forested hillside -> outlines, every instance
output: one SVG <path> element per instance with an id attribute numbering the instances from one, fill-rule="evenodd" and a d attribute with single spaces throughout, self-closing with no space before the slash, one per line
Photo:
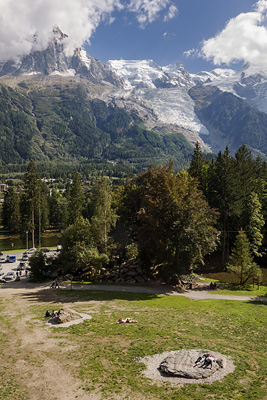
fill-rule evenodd
<path id="1" fill-rule="evenodd" d="M 220 91 L 218 88 L 210 86 L 196 86 L 189 91 L 196 104 L 196 109 L 199 117 L 203 123 L 207 124 L 211 128 L 222 133 L 226 141 L 227 145 L 236 151 L 241 145 L 245 144 L 253 151 L 258 154 L 267 155 L 267 114 L 260 111 L 242 99 L 230 93 Z"/>
<path id="2" fill-rule="evenodd" d="M 121 162 L 134 166 L 149 165 L 156 163 L 165 164 L 171 157 L 178 169 L 188 166 L 189 160 L 192 154 L 192 147 L 182 134 L 166 134 L 162 135 L 145 129 L 139 117 L 134 112 L 130 114 L 120 108 L 97 99 L 90 98 L 86 87 L 70 81 L 67 85 L 60 84 L 41 86 L 37 89 L 29 87 L 25 82 L 15 89 L 4 85 L 0 85 L 0 135 L 1 139 L 0 158 L 2 166 L 8 164 L 22 163 L 31 159 L 37 162 L 48 163 L 52 161 L 68 163 L 99 162 L 110 162 L 114 164 Z"/>

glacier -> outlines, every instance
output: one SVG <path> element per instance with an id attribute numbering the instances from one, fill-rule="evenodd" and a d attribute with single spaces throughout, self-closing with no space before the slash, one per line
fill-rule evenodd
<path id="1" fill-rule="evenodd" d="M 156 118 L 156 123 L 171 124 L 176 125 L 184 129 L 189 130 L 201 135 L 209 135 L 209 131 L 199 120 L 195 112 L 195 105 L 187 91 L 195 84 L 190 75 L 183 66 L 179 63 L 164 67 L 159 67 L 153 60 L 109 60 L 107 64 L 117 75 L 123 79 L 125 93 L 120 89 L 114 96 L 127 101 L 129 98 L 136 103 L 140 103 L 145 107 L 152 110 Z"/>

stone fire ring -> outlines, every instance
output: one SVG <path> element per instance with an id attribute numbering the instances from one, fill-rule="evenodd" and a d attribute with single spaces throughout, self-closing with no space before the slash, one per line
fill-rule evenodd
<path id="1" fill-rule="evenodd" d="M 134 360 L 146 364 L 146 369 L 143 373 L 148 378 L 155 380 L 167 381 L 173 384 L 196 383 L 205 383 L 209 384 L 215 381 L 223 379 L 225 376 L 234 371 L 235 367 L 231 358 L 220 353 L 205 349 L 195 349 L 191 350 L 182 350 L 167 352 L 142 358 L 137 358 Z M 194 367 L 196 359 L 200 356 L 207 353 L 211 354 L 217 361 L 212 363 L 212 367 L 204 368 L 200 366 Z"/>

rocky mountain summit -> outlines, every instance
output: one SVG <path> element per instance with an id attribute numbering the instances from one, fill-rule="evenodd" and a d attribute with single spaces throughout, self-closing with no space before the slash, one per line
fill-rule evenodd
<path id="1" fill-rule="evenodd" d="M 94 83 L 107 82 L 119 87 L 122 85 L 120 78 L 106 65 L 92 57 L 82 49 L 78 48 L 75 50 L 72 56 L 66 55 L 64 49 L 64 41 L 68 36 L 61 31 L 57 26 L 53 31 L 52 38 L 48 45 L 47 49 L 43 51 L 39 50 L 34 50 L 28 55 L 22 57 L 18 60 L 9 60 L 5 62 L 0 62 L 0 77 L 5 75 L 14 76 L 31 76 L 38 75 L 51 76 L 56 75 L 64 77 L 71 77 L 78 76 L 81 78 L 87 79 Z"/>

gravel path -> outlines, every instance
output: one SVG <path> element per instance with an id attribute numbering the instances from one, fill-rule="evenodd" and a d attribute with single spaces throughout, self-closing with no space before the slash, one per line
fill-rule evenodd
<path id="1" fill-rule="evenodd" d="M 73 284 L 72 288 L 76 290 L 105 291 L 121 292 L 140 293 L 153 294 L 174 295 L 186 297 L 192 300 L 204 300 L 208 299 L 221 300 L 248 301 L 254 301 L 267 302 L 267 297 L 244 296 L 226 295 L 221 295 L 218 290 L 214 293 L 209 293 L 209 290 L 189 290 L 183 293 L 176 292 L 172 286 L 154 283 L 145 286 L 139 285 L 118 285 L 108 284 L 110 285 L 102 284 Z M 37 291 L 50 288 L 50 283 L 44 284 L 38 284 L 30 283 L 27 278 L 23 278 L 18 282 L 11 281 L 0 286 L 0 290 L 3 289 L 8 291 L 21 290 L 23 291 L 29 289 L 33 291 Z M 60 284 L 60 288 L 72 290 L 70 284 Z M 58 289 L 50 289 L 54 291 Z"/>
<path id="2" fill-rule="evenodd" d="M 244 296 L 226 295 L 221 295 L 218 293 L 209 293 L 209 291 L 203 290 L 189 290 L 183 293 L 176 292 L 172 286 L 161 284 L 153 284 L 145 286 L 137 285 L 132 286 L 128 285 L 99 285 L 95 284 L 89 285 L 80 285 L 73 285 L 73 289 L 86 290 L 96 290 L 124 292 L 144 293 L 151 294 L 157 294 L 174 295 L 183 296 L 189 298 L 193 300 L 199 300 L 212 299 L 248 301 L 258 301 L 267 302 L 267 297 Z M 70 285 L 66 285 L 65 288 L 70 289 Z"/>

